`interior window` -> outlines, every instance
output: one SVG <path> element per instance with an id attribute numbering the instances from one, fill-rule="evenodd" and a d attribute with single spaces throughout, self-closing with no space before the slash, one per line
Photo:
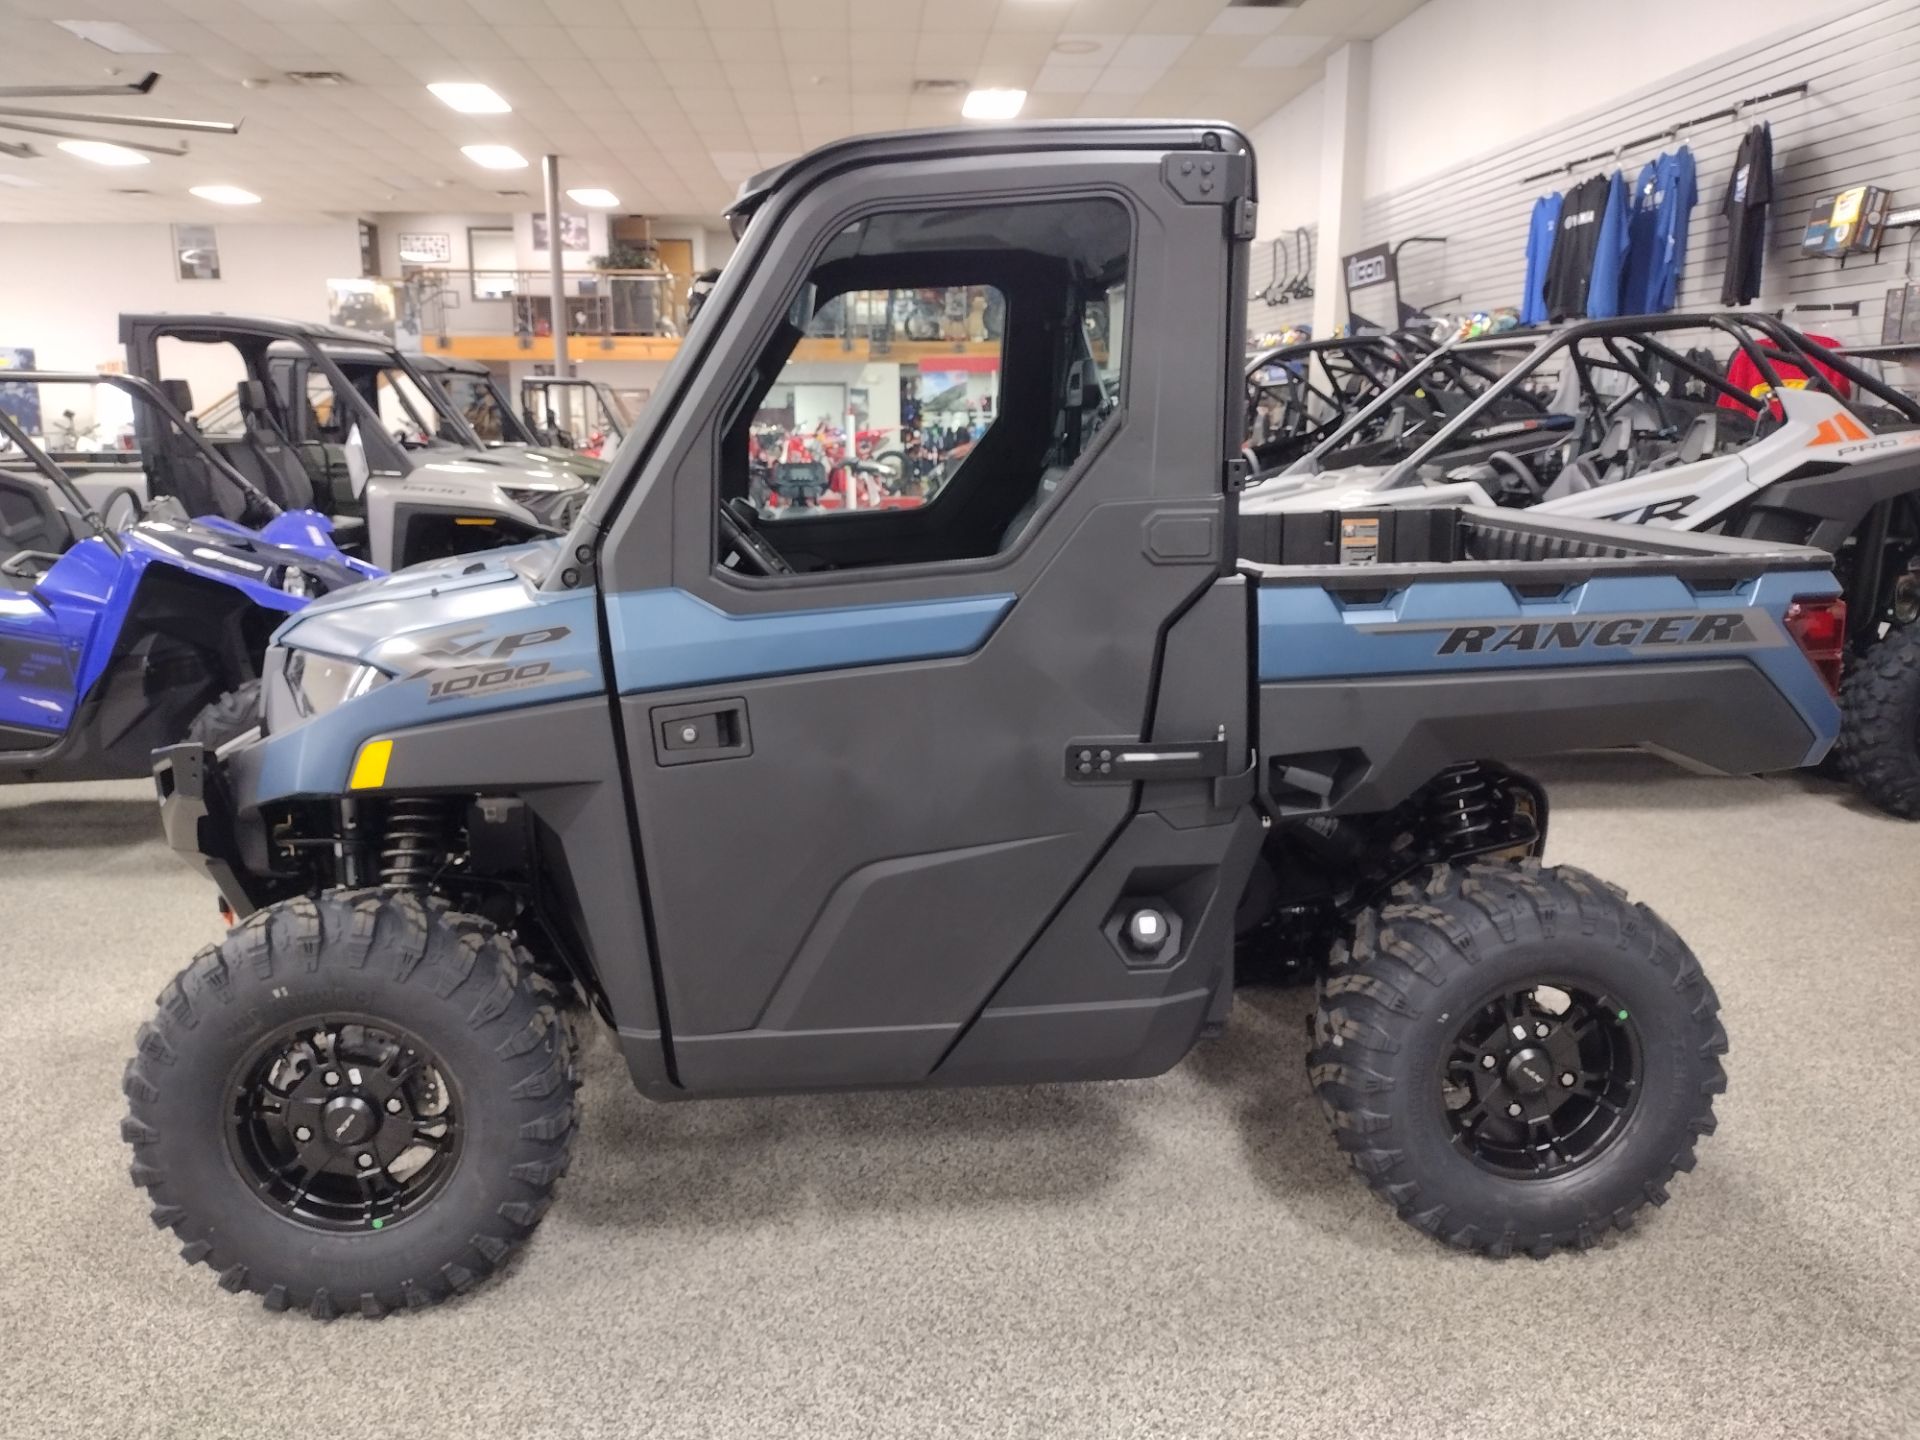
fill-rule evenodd
<path id="1" fill-rule="evenodd" d="M 869 216 L 837 235 L 795 296 L 756 373 L 767 377 L 722 438 L 720 564 L 749 573 L 832 570 L 987 557 L 1011 548 L 1123 404 L 1125 286 L 1131 242 L 1131 216 L 1113 199 L 1084 199 L 999 207 L 902 211 Z"/>
<path id="2" fill-rule="evenodd" d="M 512 227 L 468 227 L 471 293 L 475 300 L 499 299 L 511 296 L 515 293 L 518 261 Z"/>
<path id="3" fill-rule="evenodd" d="M 168 335 L 159 337 L 155 348 L 160 379 L 187 381 L 192 404 L 191 415 L 203 433 L 214 438 L 242 438 L 246 432 L 245 417 L 235 399 L 237 384 L 251 378 L 247 360 L 236 346 L 227 341 L 191 341 Z"/>

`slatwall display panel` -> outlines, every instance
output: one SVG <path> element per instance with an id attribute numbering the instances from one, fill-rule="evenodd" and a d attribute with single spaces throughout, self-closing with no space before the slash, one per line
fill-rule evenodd
<path id="1" fill-rule="evenodd" d="M 1774 153 L 1774 198 L 1758 309 L 1784 310 L 1790 323 L 1852 343 L 1878 342 L 1886 291 L 1900 283 L 1914 229 L 1889 230 L 1877 261 L 1871 254 L 1840 260 L 1800 255 L 1799 244 L 1815 202 L 1853 184 L 1872 183 L 1891 191 L 1894 209 L 1920 205 L 1920 2 L 1877 0 L 1851 13 L 1733 51 L 1594 113 L 1366 203 L 1363 243 L 1393 242 L 1414 235 L 1446 236 L 1445 246 L 1411 246 L 1402 254 L 1402 299 L 1451 314 L 1520 304 L 1528 223 L 1535 198 L 1554 190 L 1565 191 L 1596 171 L 1621 169 L 1630 185 L 1642 164 L 1684 141 L 1694 152 L 1699 189 L 1676 309 L 1717 307 L 1726 256 L 1727 224 L 1720 214 L 1739 143 L 1751 123 L 1771 122 Z M 1686 121 L 1804 81 L 1809 93 L 1747 107 L 1742 113 L 1625 149 L 1627 142 L 1680 126 Z M 1605 150 L 1618 155 L 1529 183 L 1524 178 Z M 1859 315 L 1792 308 L 1857 300 Z M 1471 88 L 1462 88 L 1458 114 L 1471 118 Z"/>
<path id="2" fill-rule="evenodd" d="M 1301 238 L 1291 230 L 1276 240 L 1266 239 L 1255 241 L 1251 249 L 1249 272 L 1248 340 L 1250 345 L 1261 336 L 1283 331 L 1290 327 L 1311 325 L 1314 302 L 1311 298 L 1286 301 L 1277 305 L 1268 304 L 1261 296 L 1277 279 L 1282 283 L 1305 272 L 1311 282 L 1317 257 L 1317 227 L 1307 226 L 1307 251 L 1304 261 L 1301 252 Z"/>

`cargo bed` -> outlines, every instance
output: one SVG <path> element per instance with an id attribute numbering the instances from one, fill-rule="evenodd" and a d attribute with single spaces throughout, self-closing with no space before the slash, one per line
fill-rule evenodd
<path id="1" fill-rule="evenodd" d="M 1796 601 L 1826 603 L 1839 591 L 1824 551 L 1595 521 L 1542 518 L 1493 508 L 1446 506 L 1366 512 L 1278 514 L 1240 517 L 1242 568 L 1255 582 L 1259 724 L 1263 794 L 1278 813 L 1388 809 L 1447 765 L 1494 757 L 1516 759 L 1589 748 L 1645 744 L 1733 774 L 1786 768 L 1818 759 L 1838 731 L 1839 708 L 1786 625 Z"/>
<path id="2" fill-rule="evenodd" d="M 1680 575 L 1695 581 L 1738 580 L 1774 571 L 1824 569 L 1830 558 L 1819 549 L 1604 521 L 1558 517 L 1488 506 L 1438 505 L 1434 506 L 1241 515 L 1238 520 L 1238 555 L 1262 583 L 1313 583 L 1365 589 L 1427 574 L 1444 565 L 1446 577 L 1511 576 L 1515 566 L 1527 566 L 1526 585 L 1603 573 Z"/>

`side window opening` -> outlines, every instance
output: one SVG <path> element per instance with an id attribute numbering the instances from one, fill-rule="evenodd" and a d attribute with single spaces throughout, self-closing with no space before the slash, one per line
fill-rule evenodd
<path id="1" fill-rule="evenodd" d="M 1130 213 L 1116 200 L 1097 197 L 995 207 L 888 212 L 853 223 L 833 239 L 800 290 L 755 372 L 765 378 L 721 438 L 722 567 L 758 572 L 842 570 L 992 557 L 1011 548 L 1124 402 L 1124 292 L 1132 240 Z M 728 538 L 743 525 L 753 532 L 743 544 Z"/>

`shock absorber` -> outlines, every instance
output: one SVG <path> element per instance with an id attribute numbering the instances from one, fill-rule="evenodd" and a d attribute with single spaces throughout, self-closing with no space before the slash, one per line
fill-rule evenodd
<path id="1" fill-rule="evenodd" d="M 1470 762 L 1455 766 L 1441 773 L 1430 786 L 1428 814 L 1442 848 L 1456 854 L 1476 849 L 1484 845 L 1496 822 L 1498 809 L 1493 788 L 1485 772 L 1477 763 Z"/>
<path id="2" fill-rule="evenodd" d="M 435 798 L 401 797 L 389 802 L 380 854 L 380 878 L 383 885 L 399 888 L 422 889 L 428 885 L 444 861 L 446 850 L 446 819 L 444 802 Z"/>

